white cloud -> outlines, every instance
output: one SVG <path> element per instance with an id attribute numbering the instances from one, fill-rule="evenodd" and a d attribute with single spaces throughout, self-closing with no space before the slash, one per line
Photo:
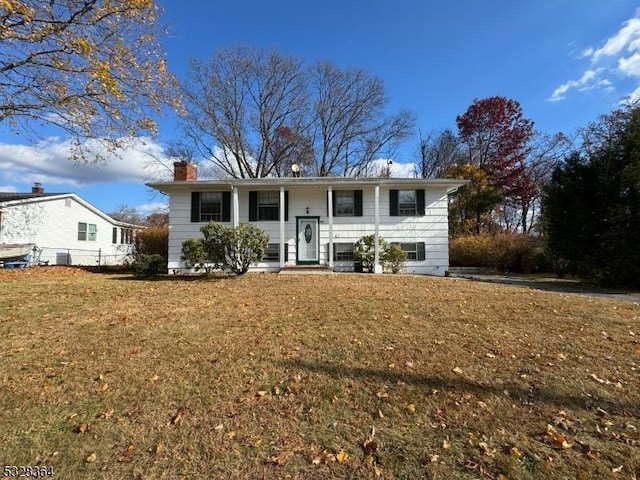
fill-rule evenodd
<path id="1" fill-rule="evenodd" d="M 80 187 L 93 184 L 126 181 L 143 183 L 151 178 L 166 177 L 167 171 L 167 160 L 163 159 L 161 146 L 152 140 L 145 138 L 130 139 L 125 146 L 109 157 L 109 161 L 103 164 L 80 163 L 72 160 L 72 144 L 70 140 L 65 140 L 53 137 L 43 140 L 33 145 L 27 145 L 0 143 L 0 181 L 25 183 L 39 182 L 51 185 L 64 184 Z M 88 150 L 103 151 L 97 142 L 85 144 Z"/>
<path id="2" fill-rule="evenodd" d="M 570 80 L 562 84 L 555 89 L 548 100 L 552 102 L 557 102 L 566 98 L 570 91 L 584 92 L 599 90 L 610 92 L 614 90 L 616 86 L 615 80 L 622 78 L 632 78 L 640 87 L 640 10 L 638 10 L 633 17 L 624 22 L 619 30 L 609 38 L 598 48 L 590 47 L 583 51 L 582 56 L 590 60 L 591 65 L 578 80 Z M 632 95 L 636 94 L 637 90 Z"/>
<path id="3" fill-rule="evenodd" d="M 168 203 L 164 202 L 153 202 L 148 204 L 139 205 L 135 207 L 137 213 L 145 217 L 151 214 L 156 213 L 169 213 L 169 207 Z"/>
<path id="4" fill-rule="evenodd" d="M 640 78 L 640 51 L 627 58 L 620 58 L 618 61 L 618 67 L 621 72 L 631 76 L 638 77 Z"/>
<path id="5" fill-rule="evenodd" d="M 400 163 L 392 160 L 380 158 L 373 161 L 369 167 L 369 174 L 373 176 L 384 173 L 389 166 L 390 172 L 390 177 L 401 178 L 411 178 L 415 176 L 416 167 L 414 163 Z"/>
<path id="6" fill-rule="evenodd" d="M 595 70 L 589 70 L 585 71 L 581 78 L 577 80 L 571 80 L 563 84 L 556 88 L 549 99 L 550 101 L 555 102 L 559 101 L 565 98 L 567 93 L 571 90 L 576 89 L 581 92 L 585 92 L 603 87 L 608 89 L 611 85 L 611 81 L 605 78 L 600 78 L 600 76 L 604 70 L 602 68 Z"/>
<path id="7" fill-rule="evenodd" d="M 7 192 L 17 193 L 18 191 L 18 190 L 15 186 L 9 185 L 4 186 L 0 185 L 0 192 Z"/>
<path id="8" fill-rule="evenodd" d="M 591 58 L 594 63 L 605 57 L 610 57 L 618 55 L 624 50 L 633 49 L 637 48 L 637 42 L 640 37 L 640 20 L 637 16 L 626 21 L 620 30 L 606 41 L 603 46 L 597 49 L 590 48 L 585 51 L 586 56 Z"/>

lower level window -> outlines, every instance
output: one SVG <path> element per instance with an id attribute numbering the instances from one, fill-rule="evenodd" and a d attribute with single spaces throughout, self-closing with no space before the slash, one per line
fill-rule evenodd
<path id="1" fill-rule="evenodd" d="M 334 243 L 334 261 L 353 261 L 354 259 L 353 243 Z"/>
<path id="2" fill-rule="evenodd" d="M 407 253 L 407 260 L 425 260 L 425 242 L 402 242 L 398 244 L 403 251 Z"/>
<path id="3" fill-rule="evenodd" d="M 267 246 L 264 258 L 263 260 L 267 262 L 270 262 L 279 261 L 279 244 L 277 243 L 269 243 Z"/>

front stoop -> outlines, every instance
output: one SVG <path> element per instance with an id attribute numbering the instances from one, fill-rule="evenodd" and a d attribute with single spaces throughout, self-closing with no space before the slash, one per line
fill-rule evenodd
<path id="1" fill-rule="evenodd" d="M 327 265 L 286 265 L 278 271 L 281 274 L 329 274 L 334 273 L 333 269 Z"/>

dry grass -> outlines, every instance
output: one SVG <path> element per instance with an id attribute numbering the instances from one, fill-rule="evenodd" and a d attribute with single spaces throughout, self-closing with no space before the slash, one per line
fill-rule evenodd
<path id="1" fill-rule="evenodd" d="M 57 478 L 229 478 L 394 478 L 471 479 L 640 478 L 640 306 L 629 303 L 451 279 L 384 275 L 281 276 L 256 273 L 233 279 L 166 279 L 146 282 L 119 275 L 103 275 L 46 268 L 0 274 L 0 461 L 3 465 L 51 465 Z"/>

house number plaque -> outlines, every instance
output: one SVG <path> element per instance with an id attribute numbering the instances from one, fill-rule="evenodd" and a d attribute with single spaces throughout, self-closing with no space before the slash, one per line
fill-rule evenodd
<path id="1" fill-rule="evenodd" d="M 308 243 L 310 243 L 312 238 L 312 229 L 309 223 L 305 226 L 304 233 L 305 241 Z"/>

